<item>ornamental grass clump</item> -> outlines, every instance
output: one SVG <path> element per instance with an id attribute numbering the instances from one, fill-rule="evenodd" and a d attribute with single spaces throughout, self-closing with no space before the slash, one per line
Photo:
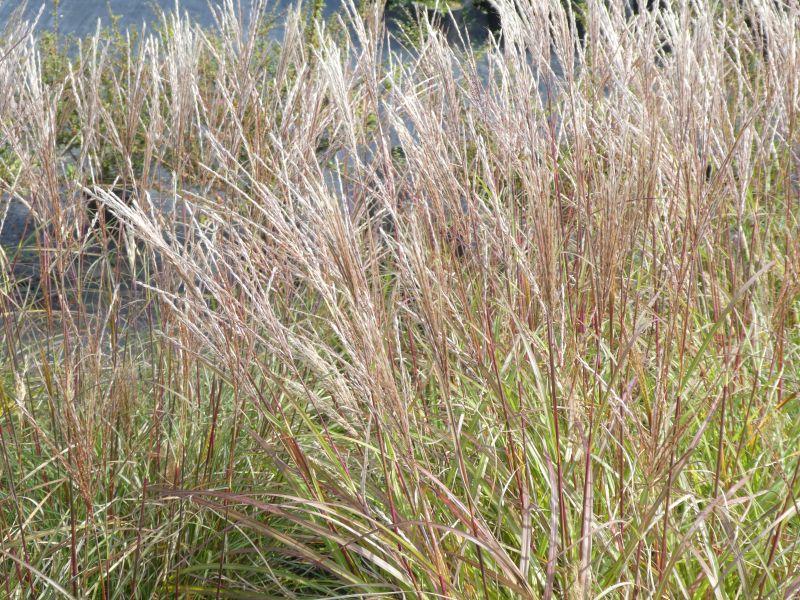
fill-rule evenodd
<path id="1" fill-rule="evenodd" d="M 3 248 L 0 396 L 0 586 L 7 597 L 757 598 L 791 598 L 800 592 L 800 397 L 800 9 L 795 2 L 660 2 L 637 10 L 591 0 L 584 5 L 497 0 L 503 32 L 483 49 L 454 45 L 421 14 L 413 44 L 386 33 L 380 7 L 349 4 L 327 24 L 298 8 L 281 21 L 280 44 L 266 32 L 274 21 L 261 3 L 244 16 L 228 1 L 207 30 L 178 13 L 165 15 L 152 31 L 85 39 L 50 73 L 37 40 L 16 24 L 0 45 L 0 168 L 4 206 L 22 203 L 35 221 L 35 241 Z M 22 282 L 16 258 L 34 255 L 37 277 Z"/>

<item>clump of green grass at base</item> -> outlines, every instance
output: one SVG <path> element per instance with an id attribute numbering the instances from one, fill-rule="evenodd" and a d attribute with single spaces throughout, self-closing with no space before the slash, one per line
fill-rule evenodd
<path id="1" fill-rule="evenodd" d="M 792 7 L 698 3 L 627 14 L 591 2 L 581 17 L 583 37 L 556 2 L 500 7 L 503 45 L 481 50 L 481 68 L 424 21 L 422 39 L 405 62 L 387 60 L 381 17 L 365 8 L 344 26 L 327 28 L 295 13 L 286 20 L 282 44 L 269 42 L 259 18 L 242 23 L 229 7 L 214 32 L 168 14 L 156 32 L 130 43 L 118 34 L 89 39 L 71 56 L 11 25 L 0 48 L 2 190 L 28 202 L 39 225 L 43 291 L 15 285 L 13 260 L 3 261 L 0 415 L 0 590 L 8 598 L 293 597 L 534 598 L 789 598 L 799 591 L 800 273 L 798 168 L 800 91 L 800 13 Z M 84 194 L 92 194 L 123 224 L 124 236 L 112 243 L 87 220 Z M 174 214 L 148 209 L 155 188 L 180 200 Z M 131 203 L 108 191 L 115 180 L 132 191 Z"/>

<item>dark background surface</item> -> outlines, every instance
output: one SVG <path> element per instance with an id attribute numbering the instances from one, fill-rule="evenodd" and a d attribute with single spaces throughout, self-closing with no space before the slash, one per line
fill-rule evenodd
<path id="1" fill-rule="evenodd" d="M 175 7 L 174 1 L 164 0 L 157 2 L 150 0 L 61 0 L 58 4 L 58 30 L 63 33 L 71 33 L 80 36 L 94 33 L 99 19 L 105 25 L 110 25 L 109 9 L 116 15 L 120 16 L 121 27 L 140 26 L 145 21 L 152 21 L 157 18 L 157 12 L 159 5 L 168 11 Z M 0 23 L 5 23 L 16 10 L 23 8 L 24 18 L 33 20 L 42 9 L 38 25 L 40 29 L 53 29 L 56 24 L 56 4 L 51 0 L 30 0 L 25 7 L 23 2 L 12 0 L 0 0 Z M 180 4 L 181 10 L 189 13 L 192 17 L 205 24 L 212 23 L 212 13 L 207 0 L 183 0 Z M 222 0 L 211 0 L 217 6 L 222 5 Z"/>
<path id="2" fill-rule="evenodd" d="M 26 3 L 19 0 L 0 0 L 0 29 L 17 10 L 21 10 L 24 18 L 32 21 L 39 15 L 37 30 L 57 30 L 63 34 L 70 34 L 81 37 L 93 34 L 99 22 L 106 27 L 111 24 L 111 14 L 118 16 L 121 29 L 132 27 L 141 28 L 142 24 L 157 22 L 160 9 L 171 13 L 176 7 L 176 0 L 59 0 L 30 0 Z M 486 40 L 488 30 L 497 28 L 499 24 L 496 17 L 486 10 L 490 3 L 477 0 L 463 0 L 451 14 L 462 33 L 466 33 L 473 44 L 479 44 Z M 196 22 L 204 26 L 214 25 L 214 10 L 223 6 L 225 0 L 181 0 L 178 5 L 182 14 L 186 13 Z M 415 0 L 395 0 L 387 5 L 387 19 L 392 30 L 396 31 L 396 25 L 401 21 L 406 21 L 415 8 Z M 270 0 L 265 8 L 275 16 L 277 28 L 273 32 L 277 38 L 281 35 L 281 20 L 287 9 L 296 4 L 298 0 Z M 324 0 L 322 13 L 326 18 L 343 11 L 343 0 Z M 250 10 L 251 0 L 233 0 L 234 5 L 246 17 Z M 450 16 L 441 18 L 447 29 L 450 22 Z M 434 0 L 427 0 L 430 5 Z"/>
<path id="3" fill-rule="evenodd" d="M 52 0 L 29 0 L 27 4 L 18 0 L 0 0 L 0 26 L 7 22 L 16 10 L 22 10 L 23 18 L 33 21 L 41 10 L 38 26 L 38 30 L 54 30 L 57 23 L 59 33 L 73 34 L 79 37 L 94 34 L 99 20 L 105 27 L 111 24 L 111 13 L 119 18 L 120 28 L 139 27 L 146 22 L 152 23 L 158 20 L 160 10 L 167 12 L 174 11 L 176 4 L 175 0 L 61 0 L 57 3 Z M 214 24 L 213 10 L 221 8 L 224 4 L 224 0 L 181 0 L 178 5 L 182 14 L 186 13 L 196 22 L 206 27 Z M 267 5 L 267 12 L 273 12 L 278 17 L 296 3 L 291 0 L 271 0 Z M 325 0 L 323 12 L 328 17 L 341 8 L 342 0 Z M 245 16 L 250 12 L 251 0 L 233 0 L 235 7 L 241 10 Z"/>

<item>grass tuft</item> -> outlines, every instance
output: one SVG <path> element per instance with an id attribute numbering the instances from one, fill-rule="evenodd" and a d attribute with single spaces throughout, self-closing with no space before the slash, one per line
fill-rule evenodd
<path id="1" fill-rule="evenodd" d="M 138 598 L 793 598 L 800 592 L 800 244 L 800 10 L 795 2 L 661 2 L 628 9 L 614 3 L 497 2 L 503 34 L 484 48 L 458 47 L 420 10 L 416 41 L 404 47 L 387 33 L 379 8 L 349 4 L 331 23 L 298 8 L 281 22 L 281 43 L 268 33 L 277 21 L 257 2 L 248 16 L 226 1 L 208 30 L 179 14 L 165 14 L 153 32 L 100 32 L 69 50 L 14 19 L 0 38 L 0 216 L 3 250 L 0 260 L 0 595 L 5 597 Z"/>

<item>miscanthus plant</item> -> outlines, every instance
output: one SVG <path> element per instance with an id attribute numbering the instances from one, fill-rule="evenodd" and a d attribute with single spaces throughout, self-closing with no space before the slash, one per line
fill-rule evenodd
<path id="1" fill-rule="evenodd" d="M 245 18 L 227 3 L 214 30 L 203 30 L 178 14 L 166 15 L 153 33 L 96 35 L 65 54 L 45 53 L 23 23 L 8 25 L 0 52 L 0 151 L 4 215 L 15 202 L 31 213 L 32 241 L 3 249 L 0 409 L 0 596 L 11 598 L 794 598 L 800 591 L 800 186 L 800 7 L 793 1 L 662 2 L 640 7 L 589 0 L 582 9 L 553 2 L 497 2 L 503 33 L 489 48 L 454 47 L 423 14 L 413 46 L 388 38 L 377 6 L 349 6 L 327 25 L 298 10 L 280 22 L 281 42 L 267 35 L 264 5 Z"/>

